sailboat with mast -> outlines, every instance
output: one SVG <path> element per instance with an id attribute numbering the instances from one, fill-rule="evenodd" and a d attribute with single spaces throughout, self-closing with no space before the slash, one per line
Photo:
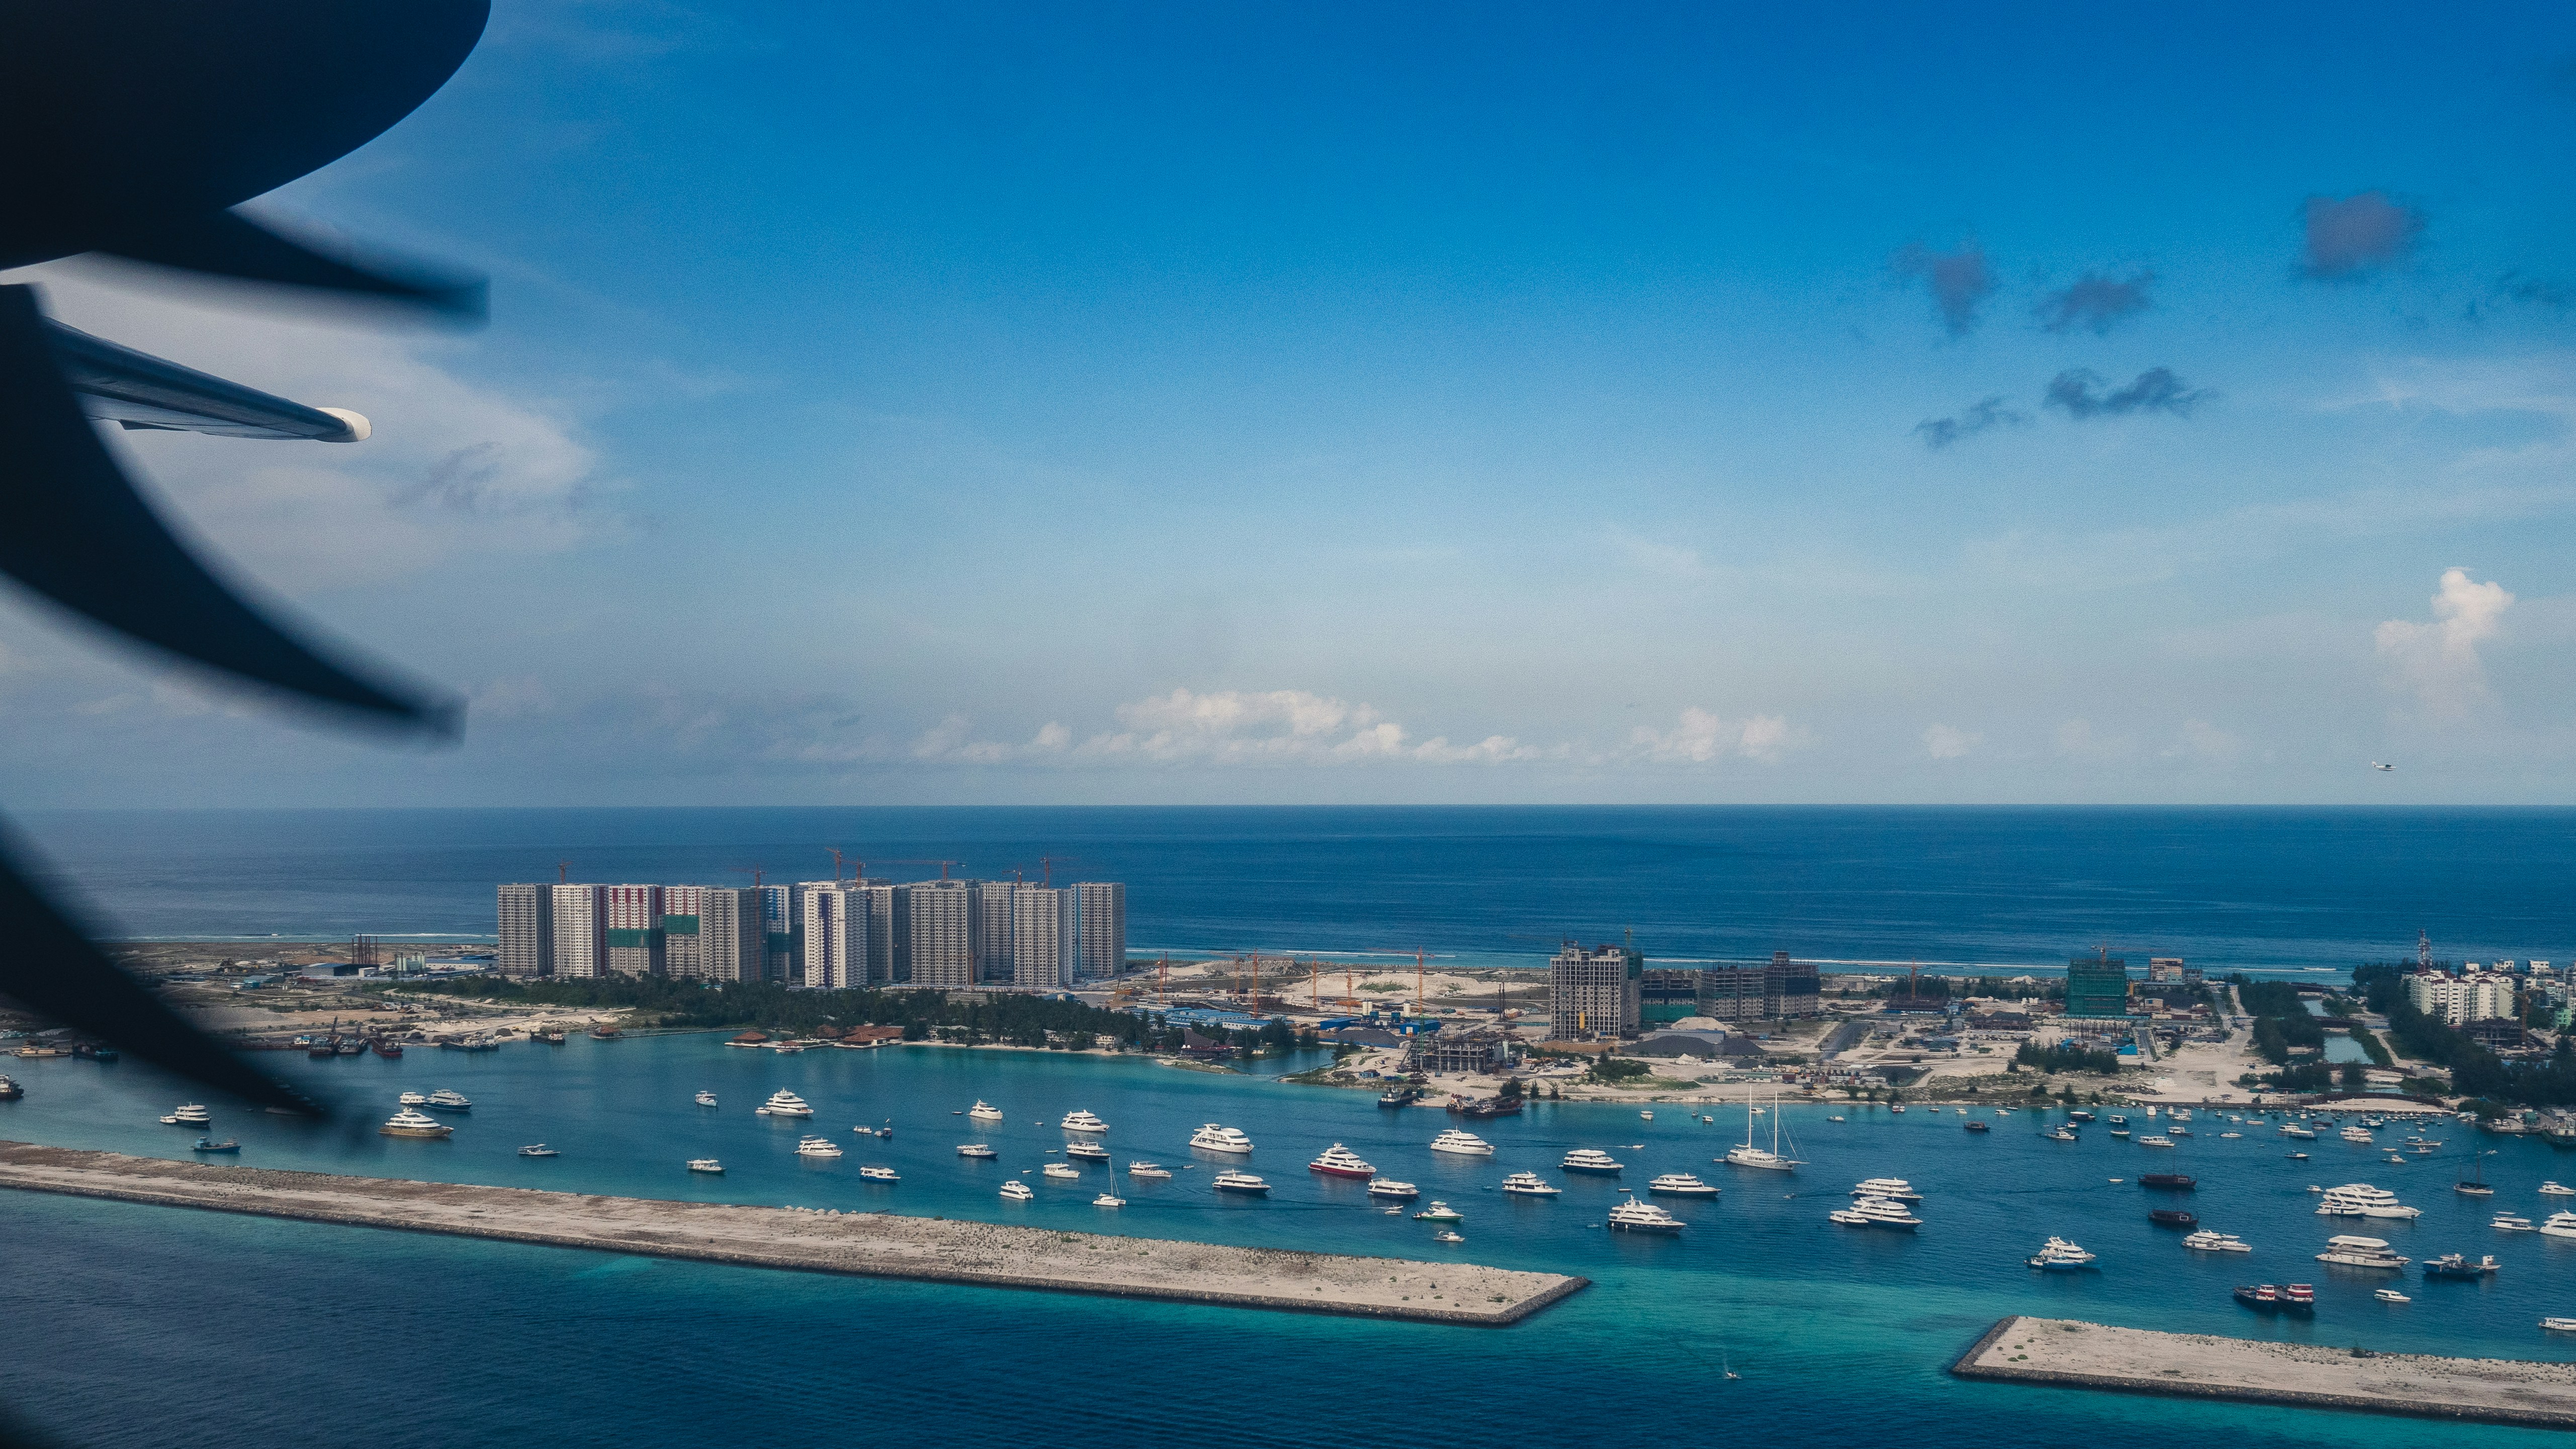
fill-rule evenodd
<path id="1" fill-rule="evenodd" d="M 1771 1146 L 1767 1149 L 1755 1145 L 1754 1137 L 1756 1109 L 1748 1102 L 1747 1113 L 1747 1136 L 1744 1143 L 1730 1148 L 1722 1161 L 1735 1166 L 1765 1170 L 1792 1171 L 1801 1161 L 1782 1152 L 1783 1119 L 1775 1096 L 1768 1113 L 1772 1122 Z M 1795 1151 L 1793 1142 L 1789 1150 Z"/>

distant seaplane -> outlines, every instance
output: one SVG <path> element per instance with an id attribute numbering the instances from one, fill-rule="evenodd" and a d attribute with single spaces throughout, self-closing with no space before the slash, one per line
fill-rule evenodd
<path id="1" fill-rule="evenodd" d="M 2395 765 L 2372 761 L 2370 766 L 2375 770 L 2386 772 L 2393 772 Z"/>

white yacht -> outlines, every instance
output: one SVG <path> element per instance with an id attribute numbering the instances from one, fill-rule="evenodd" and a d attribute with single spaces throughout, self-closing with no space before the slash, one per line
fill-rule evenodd
<path id="1" fill-rule="evenodd" d="M 1508 1195 L 1541 1197 L 1561 1195 L 1562 1189 L 1550 1184 L 1533 1172 L 1524 1171 L 1510 1174 L 1501 1185 L 1500 1191 Z"/>
<path id="2" fill-rule="evenodd" d="M 1622 1165 L 1600 1149 L 1582 1148 L 1569 1151 L 1560 1162 L 1561 1169 L 1569 1172 L 1587 1175 L 1605 1176 L 1616 1175 L 1622 1171 Z"/>
<path id="3" fill-rule="evenodd" d="M 432 1110 L 458 1111 L 470 1111 L 472 1103 L 463 1094 L 448 1089 L 441 1089 L 431 1093 L 424 1104 Z"/>
<path id="4" fill-rule="evenodd" d="M 2491 1229 L 2512 1232 L 2535 1231 L 2534 1224 L 2527 1218 L 2507 1212 L 2500 1212 L 2493 1217 L 2490 1223 Z"/>
<path id="5" fill-rule="evenodd" d="M 1338 1142 L 1333 1144 L 1309 1164 L 1310 1171 L 1320 1174 L 1344 1178 L 1366 1180 L 1375 1177 L 1374 1167 Z"/>
<path id="6" fill-rule="evenodd" d="M 1457 1244 L 1465 1241 L 1463 1235 L 1450 1230 L 1444 1229 L 1434 1234 L 1434 1241 L 1443 1244 Z"/>
<path id="7" fill-rule="evenodd" d="M 2360 1182 L 2326 1189 L 2315 1213 L 2319 1215 L 2413 1220 L 2421 1215 L 2421 1209 L 2401 1205 L 2393 1193 Z"/>
<path id="8" fill-rule="evenodd" d="M 1385 1178 L 1377 1178 L 1370 1181 L 1366 1189 L 1369 1196 L 1398 1200 L 1411 1200 L 1419 1197 L 1419 1190 L 1414 1184 Z"/>
<path id="9" fill-rule="evenodd" d="M 1463 1214 L 1452 1208 L 1442 1201 L 1434 1200 L 1427 1207 L 1413 1215 L 1414 1219 L 1420 1221 L 1447 1222 L 1463 1221 Z"/>
<path id="10" fill-rule="evenodd" d="M 1453 1128 L 1440 1134 L 1429 1146 L 1432 1151 L 1459 1155 L 1492 1156 L 1495 1148 L 1474 1134 Z"/>
<path id="11" fill-rule="evenodd" d="M 1905 1204 L 1883 1198 L 1863 1197 L 1855 1200 L 1848 1211 L 1862 1220 L 1862 1224 L 1869 1227 L 1913 1231 L 1921 1225 L 1921 1219 L 1913 1214 Z"/>
<path id="12" fill-rule="evenodd" d="M 702 1090 L 695 1094 L 694 1101 L 696 1105 L 713 1108 L 719 1105 L 716 1095 L 712 1091 Z"/>
<path id="13" fill-rule="evenodd" d="M 2373 1140 L 2372 1133 L 2356 1125 L 2346 1125 L 2338 1134 L 2341 1140 L 2361 1144 L 2370 1144 Z"/>
<path id="14" fill-rule="evenodd" d="M 780 1089 L 760 1107 L 755 1109 L 755 1115 L 764 1115 L 795 1118 L 809 1118 L 814 1115 L 813 1109 L 799 1096 L 785 1089 Z"/>
<path id="15" fill-rule="evenodd" d="M 1270 1188 L 1265 1180 L 1256 1175 L 1236 1170 L 1227 1170 L 1216 1174 L 1211 1183 L 1216 1192 L 1250 1195 L 1266 1195 Z"/>
<path id="16" fill-rule="evenodd" d="M 2174 1122 L 2187 1122 L 2193 1119 L 2194 1114 L 2190 1109 L 2176 1107 L 2167 1109 L 2167 1116 Z"/>
<path id="17" fill-rule="evenodd" d="M 202 1127 L 211 1125 L 211 1112 L 205 1105 L 192 1103 L 179 1106 L 161 1119 L 165 1124 Z"/>
<path id="18" fill-rule="evenodd" d="M 2070 1240 L 2051 1235 L 2037 1255 L 2026 1260 L 2030 1266 L 2050 1271 L 2069 1271 L 2090 1267 L 2098 1257 Z"/>
<path id="19" fill-rule="evenodd" d="M 2163 1135 L 2147 1135 L 2135 1139 L 2135 1145 L 2148 1148 L 2172 1148 L 2177 1145 L 2171 1137 Z"/>
<path id="20" fill-rule="evenodd" d="M 1721 1191 L 1693 1175 L 1685 1173 L 1659 1175 L 1650 1181 L 1648 1188 L 1650 1194 L 1690 1197 L 1715 1198 Z"/>
<path id="21" fill-rule="evenodd" d="M 998 1195 L 1008 1201 L 1020 1202 L 1030 1200 L 1034 1195 L 1033 1190 L 1025 1183 L 1015 1178 L 1007 1180 L 1001 1185 Z"/>
<path id="22" fill-rule="evenodd" d="M 2186 1248 L 2199 1251 L 2247 1253 L 2251 1251 L 2250 1246 L 2234 1235 L 2219 1233 L 2212 1230 L 2202 1229 L 2185 1236 L 2181 1241 Z"/>
<path id="23" fill-rule="evenodd" d="M 2318 1261 L 2353 1267 L 2394 1270 L 2403 1268 L 2409 1258 L 2392 1253 L 2386 1240 L 2366 1236 L 2338 1235 L 2329 1238 L 2327 1251 L 2316 1255 Z"/>
<path id="24" fill-rule="evenodd" d="M 1762 1110 L 1748 1106 L 1747 1135 L 1744 1143 L 1730 1148 L 1723 1160 L 1730 1165 L 1763 1170 L 1793 1171 L 1799 1160 L 1780 1152 L 1783 1115 L 1775 1110 L 1770 1112 L 1773 1127 L 1771 1146 L 1767 1149 L 1754 1145 L 1754 1118 Z"/>
<path id="25" fill-rule="evenodd" d="M 797 1155 L 813 1158 L 837 1158 L 843 1155 L 842 1150 L 828 1138 L 817 1136 L 807 1136 L 800 1139 L 796 1149 Z"/>
<path id="26" fill-rule="evenodd" d="M 1632 1195 L 1607 1213 L 1606 1226 L 1611 1230 L 1663 1235 L 1679 1234 L 1686 1225 L 1659 1206 L 1641 1201 Z"/>
<path id="27" fill-rule="evenodd" d="M 2317 1136 L 2316 1132 L 2306 1127 L 2291 1123 L 2284 1123 L 2279 1129 L 2279 1135 L 2298 1140 L 2314 1140 Z"/>
<path id="28" fill-rule="evenodd" d="M 1108 1192 L 1104 1192 L 1095 1197 L 1093 1205 L 1100 1208 L 1122 1208 L 1127 1205 L 1127 1200 Z"/>
<path id="29" fill-rule="evenodd" d="M 961 1157 L 989 1160 L 999 1157 L 997 1150 L 985 1143 L 961 1144 L 956 1150 Z"/>
<path id="30" fill-rule="evenodd" d="M 1906 1179 L 1881 1177 L 1865 1180 L 1855 1185 L 1852 1191 L 1852 1197 L 1876 1197 L 1906 1203 L 1920 1203 L 1924 1198 Z"/>
<path id="31" fill-rule="evenodd" d="M 687 1163 L 687 1170 L 698 1173 L 721 1174 L 725 1171 L 719 1160 L 714 1158 L 691 1159 Z"/>
<path id="32" fill-rule="evenodd" d="M 2537 1229 L 2542 1235 L 2565 1238 L 2576 1238 L 2576 1212 L 2558 1212 L 2550 1215 Z"/>
<path id="33" fill-rule="evenodd" d="M 415 1138 L 444 1138 L 452 1135 L 453 1127 L 412 1108 L 402 1108 L 379 1129 L 381 1135 Z"/>
<path id="34" fill-rule="evenodd" d="M 2542 1183 L 2537 1190 L 2541 1195 L 2556 1196 L 2576 1196 L 2576 1188 L 2570 1188 L 2551 1180 Z"/>
<path id="35" fill-rule="evenodd" d="M 426 1095 L 413 1091 L 406 1091 L 398 1096 L 398 1106 L 417 1108 L 425 1104 L 427 1100 Z"/>
<path id="36" fill-rule="evenodd" d="M 1190 1139 L 1189 1145 L 1196 1149 L 1235 1155 L 1249 1155 L 1254 1149 L 1254 1143 L 1239 1129 L 1209 1122 L 1203 1125 Z"/>
<path id="37" fill-rule="evenodd" d="M 1168 1180 L 1172 1175 L 1169 1170 L 1150 1162 L 1131 1162 L 1127 1172 L 1130 1177 L 1143 1180 Z"/>
<path id="38" fill-rule="evenodd" d="M 1005 1114 L 1000 1110 L 979 1099 L 965 1115 L 974 1120 L 998 1122 L 1004 1120 Z"/>
<path id="39" fill-rule="evenodd" d="M 1067 1132 L 1097 1135 L 1106 1135 L 1110 1129 L 1103 1120 L 1087 1110 L 1076 1110 L 1067 1114 L 1060 1122 L 1060 1128 Z"/>
<path id="40" fill-rule="evenodd" d="M 1086 1141 L 1076 1141 L 1068 1144 L 1064 1150 L 1065 1156 L 1070 1159 L 1105 1162 L 1111 1160 L 1111 1155 L 1107 1149 L 1099 1144 Z"/>
<path id="41" fill-rule="evenodd" d="M 862 1166 L 859 1170 L 859 1175 L 864 1179 L 877 1182 L 892 1183 L 899 1182 L 899 1177 L 895 1170 L 889 1166 L 872 1164 Z"/>
<path id="42" fill-rule="evenodd" d="M 1042 1172 L 1045 1177 L 1057 1179 L 1078 1179 L 1081 1175 L 1078 1169 L 1066 1163 L 1054 1162 L 1043 1165 Z"/>

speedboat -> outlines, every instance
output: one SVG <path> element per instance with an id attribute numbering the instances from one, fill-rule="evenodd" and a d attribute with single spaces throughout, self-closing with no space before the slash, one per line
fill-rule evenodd
<path id="1" fill-rule="evenodd" d="M 205 1105 L 192 1103 L 179 1106 L 162 1119 L 165 1124 L 203 1127 L 211 1124 L 211 1112 Z"/>
<path id="2" fill-rule="evenodd" d="M 959 1145 L 956 1150 L 959 1156 L 974 1159 L 993 1159 L 998 1157 L 998 1151 L 988 1144 L 980 1143 Z"/>
<path id="3" fill-rule="evenodd" d="M 1254 1143 L 1238 1129 L 1209 1122 L 1203 1125 L 1190 1139 L 1189 1145 L 1196 1149 L 1235 1155 L 1249 1155 L 1254 1149 Z"/>
<path id="4" fill-rule="evenodd" d="M 1561 1161 L 1560 1167 L 1569 1172 L 1587 1175 L 1618 1175 L 1623 1166 L 1599 1149 L 1581 1148 L 1569 1151 Z"/>
<path id="5" fill-rule="evenodd" d="M 999 1109 L 993 1107 L 979 1099 L 966 1114 L 970 1119 L 997 1122 L 1004 1120 L 1005 1114 Z"/>
<path id="6" fill-rule="evenodd" d="M 2026 1260 L 2029 1266 L 2050 1271 L 2071 1271 L 2090 1267 L 2098 1257 L 2070 1240 L 2051 1235 L 2038 1254 Z"/>
<path id="7" fill-rule="evenodd" d="M 2376 1300 L 2387 1303 L 2407 1303 L 2412 1301 L 2410 1297 L 2394 1289 L 2383 1288 L 2375 1291 L 2373 1296 Z"/>
<path id="8" fill-rule="evenodd" d="M 2456 1252 L 2425 1260 L 2420 1266 L 2426 1279 L 2461 1280 L 2476 1280 L 2493 1275 L 2498 1270 L 2494 1255 L 2485 1255 L 2479 1260 L 2472 1261 L 2463 1254 Z"/>
<path id="9" fill-rule="evenodd" d="M 1907 1180 L 1899 1178 L 1873 1178 L 1858 1183 L 1852 1190 L 1852 1197 L 1877 1197 L 1907 1203 L 1920 1203 L 1923 1199 L 1922 1194 L 1914 1189 Z"/>
<path id="10" fill-rule="evenodd" d="M 799 1156 L 822 1159 L 840 1158 L 843 1154 L 842 1150 L 828 1138 L 817 1136 L 802 1137 L 795 1150 Z"/>
<path id="11" fill-rule="evenodd" d="M 702 1090 L 695 1094 L 694 1100 L 695 1104 L 704 1107 L 715 1107 L 719 1105 L 717 1097 L 712 1091 Z"/>
<path id="12" fill-rule="evenodd" d="M 1015 1178 L 1004 1181 L 999 1190 L 999 1196 L 1009 1201 L 1022 1202 L 1029 1200 L 1034 1196 L 1033 1190 L 1024 1182 Z"/>
<path id="13" fill-rule="evenodd" d="M 439 1089 L 428 1096 L 425 1104 L 430 1110 L 463 1112 L 470 1111 L 472 1103 L 462 1094 L 449 1089 Z"/>
<path id="14" fill-rule="evenodd" d="M 1373 1166 L 1336 1141 L 1309 1164 L 1310 1171 L 1329 1176 L 1361 1180 L 1372 1179 L 1376 1175 Z"/>
<path id="15" fill-rule="evenodd" d="M 1172 1175 L 1170 1171 L 1150 1162 L 1132 1162 L 1126 1172 L 1132 1178 L 1147 1180 L 1168 1180 Z"/>
<path id="16" fill-rule="evenodd" d="M 1093 1206 L 1103 1208 L 1122 1208 L 1127 1205 L 1127 1200 L 1108 1192 L 1104 1192 L 1095 1197 Z"/>
<path id="17" fill-rule="evenodd" d="M 1055 1162 L 1046 1164 L 1042 1169 L 1043 1176 L 1056 1179 L 1079 1179 L 1080 1171 L 1067 1163 Z"/>
<path id="18" fill-rule="evenodd" d="M 1649 1121 L 1653 1121 L 1654 1113 L 1650 1110 L 1641 1110 L 1639 1114 L 1642 1120 Z"/>
<path id="19" fill-rule="evenodd" d="M 1411 1200 L 1419 1197 L 1419 1189 L 1413 1184 L 1390 1179 L 1378 1178 L 1368 1183 L 1367 1192 L 1370 1196 L 1398 1200 Z"/>
<path id="20" fill-rule="evenodd" d="M 237 1140 L 228 1139 L 218 1142 L 208 1137 L 201 1137 L 193 1144 L 192 1151 L 203 1153 L 233 1153 L 240 1151 L 240 1145 Z"/>
<path id="21" fill-rule="evenodd" d="M 1447 1222 L 1463 1221 L 1463 1214 L 1448 1206 L 1445 1202 L 1435 1200 L 1426 1207 L 1412 1216 L 1418 1221 Z"/>
<path id="22" fill-rule="evenodd" d="M 452 1127 L 412 1108 L 402 1108 L 379 1129 L 380 1135 L 414 1138 L 445 1138 L 452 1134 Z"/>
<path id="23" fill-rule="evenodd" d="M 1639 1200 L 1632 1194 L 1607 1213 L 1606 1225 L 1610 1230 L 1661 1235 L 1677 1235 L 1686 1225 L 1659 1206 Z"/>
<path id="24" fill-rule="evenodd" d="M 2496 1214 L 2490 1223 L 2490 1228 L 2510 1232 L 2533 1231 L 2534 1226 L 2529 1219 L 2507 1212 Z"/>
<path id="25" fill-rule="evenodd" d="M 1711 1198 L 1718 1196 L 1720 1191 L 1690 1173 L 1663 1174 L 1651 1180 L 1648 1186 L 1649 1194 Z"/>
<path id="26" fill-rule="evenodd" d="M 1259 1176 L 1237 1170 L 1229 1170 L 1217 1173 L 1211 1185 L 1216 1192 L 1249 1195 L 1266 1195 L 1270 1186 Z"/>
<path id="27" fill-rule="evenodd" d="M 2292 1152 L 2288 1154 L 2288 1159 L 2302 1161 L 2309 1160 L 2309 1154 L 2302 1152 Z"/>
<path id="28" fill-rule="evenodd" d="M 2181 1241 L 2183 1246 L 2190 1250 L 2218 1252 L 2251 1252 L 2250 1246 L 2236 1236 L 2205 1229 L 2186 1235 Z"/>
<path id="29" fill-rule="evenodd" d="M 419 1107 L 425 1105 L 427 1098 L 424 1094 L 407 1090 L 398 1097 L 398 1105 L 405 1107 Z"/>
<path id="30" fill-rule="evenodd" d="M 1548 1183 L 1533 1172 L 1516 1172 L 1506 1178 L 1500 1189 L 1504 1194 L 1520 1196 L 1553 1196 L 1561 1194 L 1562 1189 Z"/>
<path id="31" fill-rule="evenodd" d="M 1440 1133 L 1430 1144 L 1431 1151 L 1460 1155 L 1489 1156 L 1494 1155 L 1494 1148 L 1482 1138 L 1462 1130 L 1452 1129 Z"/>
<path id="32" fill-rule="evenodd" d="M 2410 1260 L 2406 1257 L 2392 1253 L 2386 1240 L 2370 1237 L 2347 1235 L 2329 1237 L 2327 1251 L 2316 1255 L 2318 1261 L 2360 1268 L 2396 1270 L 2401 1268 Z"/>
<path id="33" fill-rule="evenodd" d="M 2537 1190 L 2541 1195 L 2556 1196 L 2576 1196 L 2576 1190 L 2565 1186 L 2552 1180 L 2543 1182 Z"/>
<path id="34" fill-rule="evenodd" d="M 1099 1144 L 1086 1141 L 1077 1141 L 1068 1144 L 1064 1149 L 1065 1157 L 1089 1161 L 1110 1161 L 1111 1155 L 1107 1149 Z"/>
<path id="35" fill-rule="evenodd" d="M 1075 1110 L 1067 1114 L 1058 1125 L 1063 1131 L 1104 1136 L 1110 1129 L 1103 1120 L 1087 1110 Z"/>
<path id="36" fill-rule="evenodd" d="M 712 1174 L 722 1174 L 724 1169 L 718 1159 L 710 1158 L 688 1160 L 687 1169 L 692 1172 Z"/>
<path id="37" fill-rule="evenodd" d="M 859 1170 L 859 1175 L 865 1180 L 887 1183 L 899 1182 L 900 1178 L 894 1169 L 889 1166 L 877 1164 L 863 1165 Z"/>
<path id="38" fill-rule="evenodd" d="M 559 1156 L 559 1151 L 541 1143 L 521 1147 L 519 1156 L 533 1158 L 549 1158 Z"/>
<path id="39" fill-rule="evenodd" d="M 2232 1131 L 2225 1131 L 2218 1134 L 2221 1140 L 2240 1139 L 2242 1134 Z"/>
<path id="40" fill-rule="evenodd" d="M 2325 1189 L 2317 1215 L 2413 1220 L 2421 1215 L 2421 1209 L 2401 1205 L 2392 1193 L 2361 1182 Z"/>
<path id="41" fill-rule="evenodd" d="M 2064 1142 L 2076 1142 L 2081 1140 L 2079 1134 L 2063 1126 L 2041 1134 L 2046 1139 Z"/>
<path id="42" fill-rule="evenodd" d="M 1453 1244 L 1465 1242 L 1464 1236 L 1453 1231 L 1444 1229 L 1434 1235 L 1434 1241 L 1445 1244 Z"/>
<path id="43" fill-rule="evenodd" d="M 793 1118 L 809 1118 L 814 1115 L 813 1108 L 795 1093 L 781 1088 L 760 1107 L 755 1109 L 755 1115 L 764 1115 Z"/>

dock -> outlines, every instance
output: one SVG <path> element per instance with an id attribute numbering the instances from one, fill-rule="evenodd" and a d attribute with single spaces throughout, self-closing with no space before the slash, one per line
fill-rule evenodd
<path id="1" fill-rule="evenodd" d="M 2000 1320 L 1951 1366 L 1951 1374 L 1964 1378 L 2550 1428 L 2576 1428 L 2576 1363 L 2372 1353 L 2359 1356 L 2350 1348 L 2132 1329 L 2071 1320 L 2016 1316 Z"/>
<path id="2" fill-rule="evenodd" d="M 0 1187 L 380 1229 L 430 1233 L 762 1268 L 1474 1326 L 1510 1326 L 1589 1285 L 1582 1277 L 1438 1262 L 1207 1244 L 889 1214 L 659 1200 L 226 1166 L 0 1141 Z"/>

